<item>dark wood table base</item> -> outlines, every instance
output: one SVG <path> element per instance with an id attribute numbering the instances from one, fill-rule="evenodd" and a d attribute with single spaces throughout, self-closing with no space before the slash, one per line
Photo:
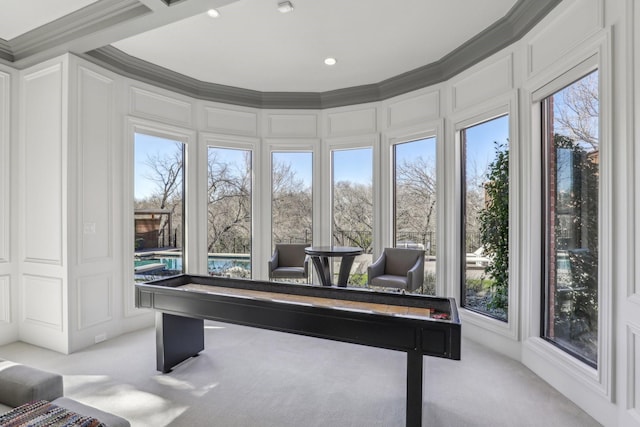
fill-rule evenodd
<path id="1" fill-rule="evenodd" d="M 322 286 L 332 286 L 331 267 L 331 263 L 330 258 L 338 257 L 341 258 L 341 263 L 338 278 L 336 283 L 338 287 L 346 287 L 351 269 L 353 265 L 356 256 L 363 253 L 363 249 L 356 247 L 328 246 L 313 246 L 305 249 L 305 253 L 310 256 L 319 278 Z"/>

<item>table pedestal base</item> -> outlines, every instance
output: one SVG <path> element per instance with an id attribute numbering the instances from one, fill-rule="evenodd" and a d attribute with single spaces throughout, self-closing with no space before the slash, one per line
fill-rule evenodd
<path id="1" fill-rule="evenodd" d="M 331 277 L 331 269 L 329 257 L 321 256 L 314 256 L 311 257 L 322 286 L 332 286 Z M 346 256 L 342 258 L 337 283 L 336 283 L 338 287 L 346 287 L 348 280 L 351 268 L 355 259 L 355 256 Z"/>

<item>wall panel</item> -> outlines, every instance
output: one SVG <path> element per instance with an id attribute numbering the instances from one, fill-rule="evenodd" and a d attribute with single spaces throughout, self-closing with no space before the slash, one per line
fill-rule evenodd
<path id="1" fill-rule="evenodd" d="M 24 274 L 22 278 L 22 318 L 25 323 L 30 323 L 38 326 L 42 326 L 59 331 L 63 331 L 63 288 L 62 279 L 56 278 Z"/>
<path id="2" fill-rule="evenodd" d="M 24 222 L 24 253 L 26 261 L 56 264 L 62 264 L 63 224 L 63 204 L 64 196 L 62 176 L 66 166 L 65 162 L 66 144 L 62 141 L 66 134 L 63 122 L 64 99 L 63 66 L 59 63 L 41 70 L 24 76 L 22 84 L 22 109 L 23 159 L 24 163 L 23 172 Z"/>
<path id="3" fill-rule="evenodd" d="M 377 130 L 377 111 L 375 107 L 370 108 L 344 111 L 331 112 L 327 114 L 327 136 L 332 137 L 345 136 L 370 133 L 375 133 Z"/>
<path id="4" fill-rule="evenodd" d="M 250 111 L 236 110 L 228 108 L 220 108 L 204 106 L 204 128 L 208 131 L 216 133 L 246 136 L 257 136 L 258 132 L 258 116 L 257 112 Z"/>
<path id="5" fill-rule="evenodd" d="M 266 135 L 263 136 L 276 137 L 316 137 L 318 133 L 318 114 L 289 114 L 267 113 Z"/>
<path id="6" fill-rule="evenodd" d="M 385 126 L 388 128 L 395 128 L 427 122 L 436 119 L 440 116 L 440 99 L 439 90 L 426 93 L 418 94 L 414 94 L 397 99 L 388 104 L 385 115 L 386 121 Z"/>
<path id="7" fill-rule="evenodd" d="M 626 409 L 635 417 L 640 421 L 640 326 L 632 325 L 627 325 L 627 342 L 628 346 L 627 355 L 627 377 L 629 381 L 627 385 L 627 398 Z"/>
<path id="8" fill-rule="evenodd" d="M 112 167 L 112 157 L 114 124 L 113 120 L 114 96 L 114 84 L 112 80 L 83 67 L 78 68 L 78 129 L 77 133 L 78 167 L 78 213 L 79 217 L 77 222 L 79 241 L 78 250 L 79 264 L 113 258 L 113 247 L 112 214 L 113 210 Z"/>
<path id="9" fill-rule="evenodd" d="M 513 89 L 514 82 L 513 73 L 513 63 L 512 56 L 509 55 L 481 68 L 475 69 L 472 74 L 456 82 L 452 86 L 452 93 L 453 111 L 470 107 L 474 105 L 479 104 L 495 96 L 503 94 Z"/>
<path id="10" fill-rule="evenodd" d="M 152 120 L 184 126 L 191 126 L 193 121 L 192 114 L 192 103 L 186 100 L 174 98 L 146 90 L 136 87 L 130 87 L 130 114 L 148 118 Z"/>
<path id="11" fill-rule="evenodd" d="M 0 323 L 11 323 L 12 319 L 12 313 L 11 306 L 12 308 L 11 293 L 11 278 L 9 275 L 0 276 Z"/>
<path id="12" fill-rule="evenodd" d="M 554 14 L 554 18 L 544 26 L 544 31 L 531 39 L 527 46 L 527 72 L 530 77 L 544 70 L 598 31 L 604 27 L 604 7 L 603 0 L 575 0 L 566 7 L 562 13 Z"/>
<path id="13" fill-rule="evenodd" d="M 99 276 L 87 277 L 78 280 L 77 286 L 78 304 L 77 303 L 78 311 L 77 315 L 78 323 L 78 329 L 80 330 L 105 322 L 112 320 L 112 303 L 111 305 L 113 291 L 112 286 L 112 279 L 110 275 L 97 275 Z"/>
<path id="14" fill-rule="evenodd" d="M 10 143 L 10 75 L 0 72 L 0 263 L 8 262 L 10 257 L 10 197 Z"/>

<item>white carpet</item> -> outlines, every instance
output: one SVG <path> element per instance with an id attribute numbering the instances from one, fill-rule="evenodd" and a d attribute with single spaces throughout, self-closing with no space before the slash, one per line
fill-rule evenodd
<path id="1" fill-rule="evenodd" d="M 117 414 L 131 421 L 133 427 L 185 426 L 256 427 L 330 426 L 335 427 L 405 426 L 405 354 L 398 352 L 214 322 L 206 322 L 205 349 L 198 357 L 188 360 L 166 375 L 155 371 L 155 331 L 151 328 L 121 336 L 68 356 L 19 342 L 0 347 L 0 357 L 63 374 L 66 396 Z M 425 357 L 423 426 L 445 427 L 480 426 L 502 426 L 587 427 L 600 425 L 523 366 L 476 343 L 464 339 L 461 361 Z"/>

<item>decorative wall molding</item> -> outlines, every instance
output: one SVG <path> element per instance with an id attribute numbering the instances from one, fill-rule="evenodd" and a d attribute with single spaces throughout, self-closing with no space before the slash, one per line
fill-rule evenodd
<path id="1" fill-rule="evenodd" d="M 386 106 L 384 114 L 385 118 L 384 126 L 389 129 L 405 127 L 435 120 L 440 117 L 441 113 L 440 102 L 440 90 L 436 90 L 418 94 L 411 94 L 411 96 L 404 96 L 393 100 Z"/>
<path id="2" fill-rule="evenodd" d="M 162 122 L 175 124 L 180 126 L 191 127 L 193 122 L 192 111 L 192 102 L 189 100 L 181 100 L 137 87 L 130 87 L 130 114 Z"/>
<path id="3" fill-rule="evenodd" d="M 258 112 L 239 109 L 234 109 L 229 106 L 219 107 L 205 105 L 203 109 L 204 118 L 203 121 L 204 130 L 216 133 L 228 134 L 244 136 L 250 136 L 254 137 L 258 135 Z"/>
<path id="4" fill-rule="evenodd" d="M 12 305 L 11 300 L 11 275 L 5 275 L 0 277 L 0 322 L 10 324 L 12 319 L 12 313 L 11 309 Z"/>
<path id="5" fill-rule="evenodd" d="M 113 219 L 113 153 L 115 93 L 115 82 L 109 78 L 80 65 L 77 69 L 77 106 L 78 116 L 75 146 L 78 181 L 72 184 L 77 185 L 77 208 L 78 220 L 76 226 L 78 249 L 78 264 L 100 261 L 107 261 L 113 259 L 113 244 L 114 238 L 112 229 Z"/>
<path id="6" fill-rule="evenodd" d="M 78 310 L 77 314 L 78 328 L 80 330 L 113 320 L 113 309 L 112 305 L 113 297 L 113 281 L 110 274 L 102 274 L 94 276 L 81 278 L 77 282 L 77 306 Z"/>
<path id="7" fill-rule="evenodd" d="M 293 113 L 289 114 L 280 114 L 266 113 L 266 132 L 265 137 L 316 137 L 318 134 L 318 114 L 297 114 Z"/>
<path id="8" fill-rule="evenodd" d="M 640 421 L 640 326 L 632 324 L 627 324 L 627 357 L 626 376 L 628 379 L 626 401 L 626 409 L 631 412 Z"/>
<path id="9" fill-rule="evenodd" d="M 11 116 L 10 111 L 11 89 L 11 75 L 0 72 L 0 178 L 0 263 L 8 262 L 10 257 L 11 238 L 10 227 L 10 198 L 11 194 L 10 179 L 11 166 L 10 163 L 10 128 Z"/>
<path id="10" fill-rule="evenodd" d="M 326 114 L 326 137 L 332 137 L 354 135 L 358 134 L 375 133 L 377 130 L 377 110 L 375 106 L 371 106 L 366 108 L 353 108 L 346 110 L 331 111 Z"/>
<path id="11" fill-rule="evenodd" d="M 453 111 L 469 107 L 483 102 L 483 101 L 508 92 L 514 88 L 514 75 L 512 55 L 508 55 L 483 67 L 474 70 L 473 74 L 465 77 L 452 84 L 452 107 Z"/>
<path id="12" fill-rule="evenodd" d="M 531 39 L 527 45 L 527 78 L 530 78 L 546 69 L 589 38 L 604 28 L 604 7 L 603 0 L 581 0 L 570 3 L 562 13 L 558 13 L 545 27 L 544 31 Z M 557 36 L 562 33 L 562 37 Z"/>
<path id="13" fill-rule="evenodd" d="M 54 277 L 48 277 L 24 274 L 22 277 L 22 306 L 21 315 L 24 322 L 53 329 L 59 331 L 63 331 L 63 284 L 62 279 Z"/>
<path id="14" fill-rule="evenodd" d="M 23 194 L 23 221 L 24 260 L 30 262 L 54 264 L 61 265 L 63 261 L 63 236 L 67 227 L 63 224 L 64 213 L 63 200 L 66 200 L 63 176 L 66 166 L 66 142 L 63 138 L 67 131 L 63 122 L 65 117 L 64 72 L 62 63 L 59 62 L 45 68 L 23 76 L 21 84 L 22 94 L 21 135 Z"/>

